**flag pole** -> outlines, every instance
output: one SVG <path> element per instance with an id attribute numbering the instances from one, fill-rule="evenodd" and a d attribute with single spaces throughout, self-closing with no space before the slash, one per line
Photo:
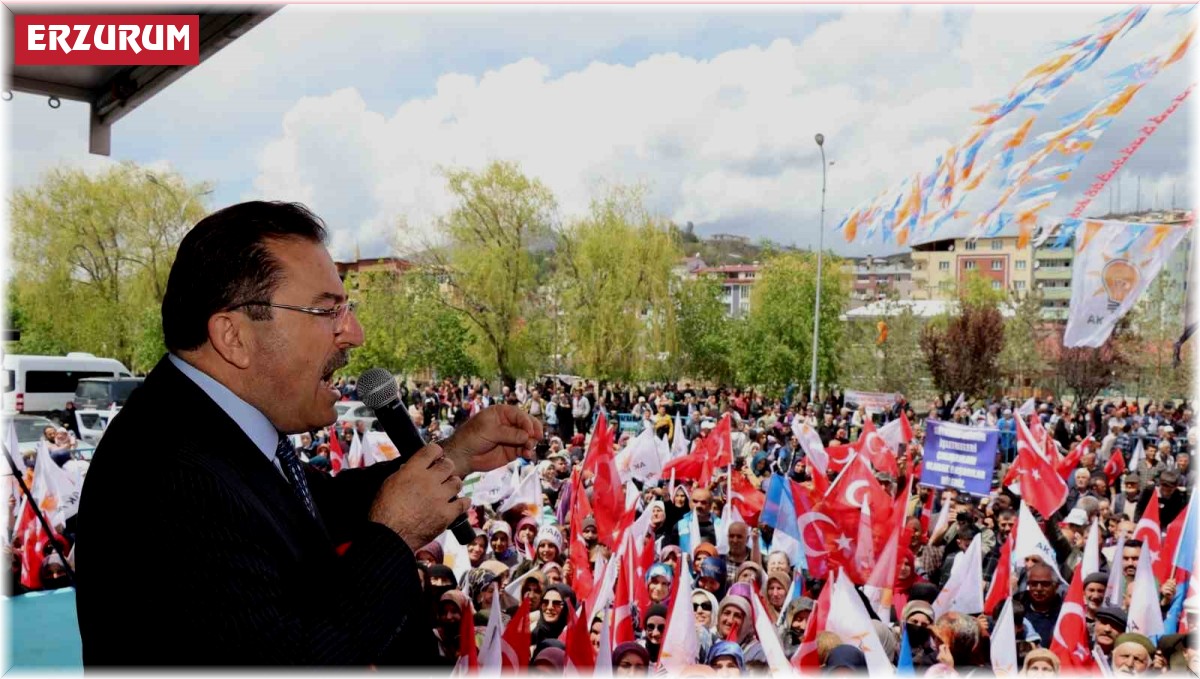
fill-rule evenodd
<path id="1" fill-rule="evenodd" d="M 18 469 L 11 453 L 6 445 L 0 444 L 4 450 L 4 455 L 28 502 L 49 537 L 49 541 L 53 549 L 62 559 L 63 565 L 71 580 L 72 584 L 76 583 L 75 573 L 58 543 L 54 538 L 55 532 L 50 526 Z M 31 546 L 23 544 L 21 549 L 27 549 Z"/>

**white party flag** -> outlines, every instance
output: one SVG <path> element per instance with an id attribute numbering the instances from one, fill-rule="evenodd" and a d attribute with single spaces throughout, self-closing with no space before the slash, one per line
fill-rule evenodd
<path id="1" fill-rule="evenodd" d="M 480 476 L 477 482 L 472 485 L 470 495 L 473 506 L 490 505 L 503 500 L 516 488 L 512 482 L 514 472 L 518 467 L 519 463 L 515 461 L 506 465 L 485 473 Z"/>
<path id="2" fill-rule="evenodd" d="M 1133 589 L 1128 614 L 1127 632 L 1135 632 L 1153 638 L 1164 633 L 1165 627 L 1159 602 L 1159 594 L 1152 566 L 1152 554 L 1150 549 L 1142 548 L 1140 555 L 1135 576 L 1131 585 Z"/>
<path id="3" fill-rule="evenodd" d="M 759 597 L 751 597 L 752 609 L 756 634 L 766 659 L 771 674 L 775 676 L 790 676 L 794 674 L 787 656 L 782 646 L 778 635 Z"/>
<path id="4" fill-rule="evenodd" d="M 602 618 L 600 635 L 598 644 L 599 649 L 595 659 L 594 676 L 607 678 L 613 676 L 611 628 L 610 623 L 610 615 L 604 614 Z M 592 617 L 596 615 L 593 612 Z"/>
<path id="5" fill-rule="evenodd" d="M 848 577 L 839 571 L 834 581 L 830 601 L 830 614 L 826 623 L 826 629 L 836 634 L 842 639 L 842 643 L 857 646 L 866 656 L 868 674 L 873 677 L 886 677 L 894 674 L 894 669 L 877 635 L 865 606 Z"/>
<path id="6" fill-rule="evenodd" d="M 1014 619 L 1011 598 L 1008 598 L 995 622 L 994 628 L 991 633 L 990 648 L 990 655 L 993 671 L 996 677 L 1017 677 L 1019 671 Z"/>
<path id="7" fill-rule="evenodd" d="M 1066 582 L 1059 571 L 1056 553 L 1035 520 L 1026 503 L 1022 502 L 1020 506 L 1017 527 L 1017 536 L 1012 555 L 1014 566 L 1023 567 L 1025 558 L 1029 556 L 1039 557 L 1041 561 L 1052 568 L 1060 580 Z"/>
<path id="8" fill-rule="evenodd" d="M 1072 266 L 1071 296 L 1068 319 L 1063 338 L 1064 347 L 1100 347 L 1107 340 L 1116 324 L 1133 306 L 1153 281 L 1188 231 L 1187 225 L 1148 225 L 1113 222 L 1085 222 L 1083 230 L 1076 234 L 1076 252 Z"/>
<path id="9" fill-rule="evenodd" d="M 1111 562 L 1105 595 L 1105 606 L 1123 607 L 1124 595 L 1124 576 L 1121 564 L 1125 540 L 1125 536 L 1123 534 L 1118 537 Z"/>
<path id="10" fill-rule="evenodd" d="M 671 443 L 670 458 L 673 459 L 687 455 L 689 447 L 689 442 L 684 432 L 684 428 L 680 418 L 677 414 L 675 421 L 674 435 Z"/>
<path id="11" fill-rule="evenodd" d="M 682 568 L 680 572 L 676 599 L 669 614 L 670 618 L 662 642 L 659 660 L 660 666 L 670 674 L 678 674 L 686 667 L 697 662 L 700 646 L 691 600 L 693 585 L 690 569 Z"/>
<path id="12" fill-rule="evenodd" d="M 984 606 L 984 596 L 982 574 L 981 534 L 976 534 L 967 550 L 955 557 L 949 578 L 932 605 L 936 618 L 948 612 L 955 612 L 973 615 L 983 612 Z"/>
<path id="13" fill-rule="evenodd" d="M 818 473 L 823 475 L 827 473 L 828 463 L 829 458 L 817 431 L 807 423 L 802 423 L 796 431 L 796 437 L 806 456 Z"/>
<path id="14" fill-rule="evenodd" d="M 1091 524 L 1084 550 L 1081 568 L 1081 577 L 1085 578 L 1092 574 L 1100 571 L 1100 541 L 1098 520 L 1094 518 Z"/>
<path id="15" fill-rule="evenodd" d="M 510 509 L 521 508 L 529 515 L 536 516 L 541 505 L 542 497 L 541 480 L 534 467 L 529 466 L 527 474 L 516 482 L 513 491 L 500 506 L 500 513 L 504 513 Z M 514 470 L 514 476 L 520 477 L 519 468 Z"/>
<path id="16" fill-rule="evenodd" d="M 487 626 L 486 626 L 478 655 L 479 668 L 481 673 L 499 673 L 502 667 L 504 627 L 502 623 L 502 614 L 500 606 L 500 595 L 497 583 L 492 582 L 493 593 Z"/>
<path id="17" fill-rule="evenodd" d="M 471 569 L 470 558 L 465 545 L 460 544 L 451 531 L 447 530 L 440 535 L 436 540 L 443 548 L 443 564 L 449 567 L 454 572 L 457 582 L 464 583 L 464 575 Z"/>

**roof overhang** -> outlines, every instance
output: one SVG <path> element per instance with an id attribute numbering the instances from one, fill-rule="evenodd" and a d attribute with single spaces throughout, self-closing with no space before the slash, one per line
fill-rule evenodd
<path id="1" fill-rule="evenodd" d="M 90 107 L 89 152 L 108 156 L 111 146 L 111 126 L 196 66 L 14 66 L 12 50 L 6 55 L 9 90 L 87 102 Z M 102 6 L 103 14 L 167 14 L 199 16 L 199 56 L 201 63 L 277 11 L 282 6 L 238 5 L 174 5 Z M 14 16 L 20 14 L 96 14 L 101 5 L 66 5 L 17 3 L 4 5 L 9 11 L 7 31 L 12 35 Z"/>

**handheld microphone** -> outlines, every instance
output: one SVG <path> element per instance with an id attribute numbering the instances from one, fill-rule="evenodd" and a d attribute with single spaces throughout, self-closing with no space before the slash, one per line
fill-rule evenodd
<path id="1" fill-rule="evenodd" d="M 357 383 L 357 391 L 362 402 L 374 411 L 382 428 L 397 449 L 401 462 L 405 462 L 421 448 L 426 445 L 405 407 L 399 398 L 396 383 L 390 372 L 381 368 L 371 368 L 360 376 Z M 466 514 L 462 514 L 451 524 L 450 529 L 461 545 L 467 545 L 474 539 L 475 533 Z"/>

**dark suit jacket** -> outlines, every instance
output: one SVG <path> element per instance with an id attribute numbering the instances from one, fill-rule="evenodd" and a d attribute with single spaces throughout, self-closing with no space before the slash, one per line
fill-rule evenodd
<path id="1" fill-rule="evenodd" d="M 398 656 L 410 664 L 436 664 L 436 647 L 413 552 L 393 531 L 366 518 L 380 483 L 399 466 L 396 462 L 343 472 L 333 479 L 309 469 L 306 478 L 323 521 L 314 521 L 281 473 L 212 399 L 164 357 L 109 427 L 96 452 L 82 492 L 78 516 L 77 607 L 85 666 L 350 664 L 367 665 Z M 340 557 L 335 549 L 348 541 L 350 546 Z"/>

